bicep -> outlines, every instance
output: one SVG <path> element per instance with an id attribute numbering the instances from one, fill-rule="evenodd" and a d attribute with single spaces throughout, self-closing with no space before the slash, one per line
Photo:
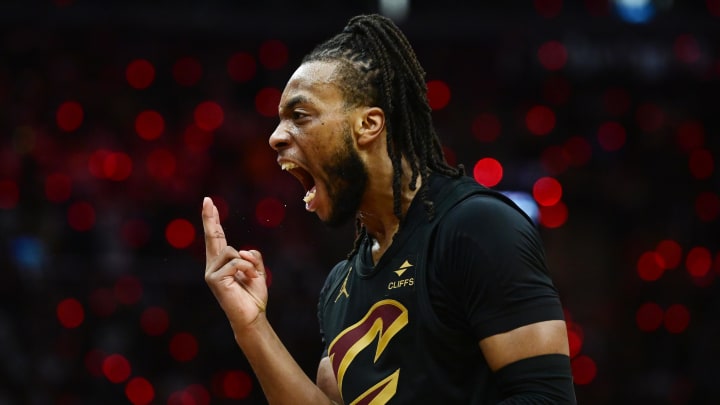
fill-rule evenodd
<path id="1" fill-rule="evenodd" d="M 523 359 L 548 354 L 558 354 L 569 355 L 569 351 L 566 324 L 563 320 L 548 320 L 525 325 L 506 332 L 493 335 L 480 340 L 479 344 L 485 358 L 492 371 L 496 371 L 510 364 Z"/>
<path id="2" fill-rule="evenodd" d="M 333 371 L 330 359 L 327 356 L 322 358 L 319 364 L 316 381 L 317 386 L 336 404 L 343 404 L 342 398 L 337 385 L 337 381 Z"/>

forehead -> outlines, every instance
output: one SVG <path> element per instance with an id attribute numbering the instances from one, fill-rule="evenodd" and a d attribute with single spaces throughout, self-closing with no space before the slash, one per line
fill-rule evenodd
<path id="1" fill-rule="evenodd" d="M 337 63 L 332 62 L 314 61 L 301 64 L 290 78 L 283 92 L 280 102 L 281 109 L 293 100 L 300 98 L 307 101 L 316 103 L 331 102 L 336 102 L 342 99 L 341 89 L 337 86 L 335 72 L 337 67 Z"/>

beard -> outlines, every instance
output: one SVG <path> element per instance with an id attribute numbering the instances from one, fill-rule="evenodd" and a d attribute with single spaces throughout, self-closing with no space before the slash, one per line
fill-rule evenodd
<path id="1" fill-rule="evenodd" d="M 326 184 L 331 206 L 330 216 L 323 222 L 329 227 L 340 227 L 356 216 L 365 190 L 368 178 L 367 168 L 357 152 L 353 147 L 353 141 L 349 125 L 343 127 L 343 143 L 340 150 L 336 153 L 324 167 L 328 180 Z"/>

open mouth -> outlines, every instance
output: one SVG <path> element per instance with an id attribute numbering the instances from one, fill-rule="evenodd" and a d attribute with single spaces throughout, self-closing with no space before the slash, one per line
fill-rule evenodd
<path id="1" fill-rule="evenodd" d="M 306 208 L 311 203 L 315 196 L 316 192 L 315 181 L 311 174 L 306 170 L 298 165 L 292 162 L 283 162 L 281 165 L 282 170 L 287 171 L 299 180 L 306 192 L 303 200 L 306 204 Z"/>

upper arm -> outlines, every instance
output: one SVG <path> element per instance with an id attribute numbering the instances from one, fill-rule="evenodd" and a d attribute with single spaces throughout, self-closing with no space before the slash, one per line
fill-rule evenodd
<path id="1" fill-rule="evenodd" d="M 343 403 L 341 395 L 339 391 L 335 375 L 333 371 L 330 359 L 327 356 L 322 358 L 319 364 L 316 381 L 317 386 L 336 404 L 341 404 Z"/>
<path id="2" fill-rule="evenodd" d="M 480 340 L 479 345 L 488 364 L 492 371 L 496 371 L 510 364 L 523 359 L 548 354 L 560 354 L 569 355 L 569 351 L 566 324 L 561 320 L 549 320 L 522 326 L 506 332 L 493 335 Z"/>
<path id="3" fill-rule="evenodd" d="M 437 289 L 446 291 L 438 299 L 446 301 L 448 325 L 469 328 L 478 341 L 528 325 L 549 320 L 562 320 L 564 316 L 558 292 L 552 282 L 545 260 L 542 242 L 535 226 L 510 205 L 493 197 L 484 196 L 463 201 L 455 211 L 449 213 L 438 227 L 433 260 L 437 269 L 431 277 Z"/>
<path id="4" fill-rule="evenodd" d="M 489 196 L 466 200 L 455 212 L 449 213 L 440 229 L 438 240 L 446 242 L 440 244 L 439 262 L 443 264 L 442 271 L 438 272 L 440 283 L 448 288 L 457 302 L 458 310 L 470 324 L 490 368 L 494 371 L 522 359 L 548 354 L 569 354 L 566 326 L 558 292 L 552 282 L 545 260 L 542 242 L 535 226 L 513 207 L 495 198 Z"/>

